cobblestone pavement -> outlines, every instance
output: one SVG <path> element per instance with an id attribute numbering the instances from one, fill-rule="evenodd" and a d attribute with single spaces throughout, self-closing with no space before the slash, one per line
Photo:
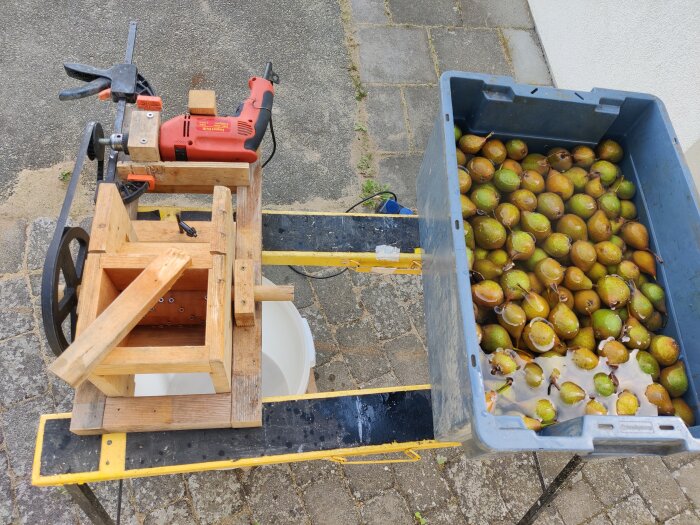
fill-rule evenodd
<path id="1" fill-rule="evenodd" d="M 426 452 L 419 463 L 372 466 L 343 466 L 323 461 L 212 473 L 170 476 L 124 482 L 123 523 L 164 524 L 260 524 L 285 523 L 397 525 L 419 523 L 416 513 L 431 525 L 515 523 L 541 492 L 534 454 L 512 454 L 484 460 L 469 460 L 458 448 Z M 437 74 L 451 68 L 513 75 L 521 81 L 545 84 L 550 82 L 525 1 L 437 0 L 422 3 L 405 0 L 341 0 L 324 23 L 341 25 L 347 47 L 348 77 L 338 89 L 344 106 L 355 107 L 355 137 L 345 150 L 359 166 L 339 188 L 356 187 L 369 175 L 391 186 L 405 204 L 415 204 L 415 176 L 437 108 Z M 70 410 L 72 391 L 45 371 L 52 358 L 43 337 L 38 302 L 41 266 L 54 223 L 37 209 L 33 216 L 2 220 L 0 264 L 0 465 L 0 523 L 87 523 L 87 519 L 60 489 L 37 489 L 29 481 L 36 425 L 40 413 Z M 316 382 L 322 391 L 428 382 L 420 277 L 381 276 L 347 273 L 331 280 L 309 281 L 282 267 L 267 267 L 264 274 L 275 282 L 296 285 L 296 305 L 311 324 L 317 350 Z M 691 524 L 700 522 L 700 458 L 687 455 L 591 461 L 543 514 L 538 524 Z M 568 459 L 568 455 L 537 455 L 545 483 L 550 481 Z M 115 516 L 117 483 L 94 485 L 109 511 Z M 283 187 L 275 187 L 269 199 L 279 203 Z M 312 137 L 304 146 L 311 151 L 315 146 Z M 343 195 L 329 194 L 327 199 L 341 199 Z M 300 35 L 301 51 L 307 37 Z M 287 162 L 283 153 L 276 162 Z"/>

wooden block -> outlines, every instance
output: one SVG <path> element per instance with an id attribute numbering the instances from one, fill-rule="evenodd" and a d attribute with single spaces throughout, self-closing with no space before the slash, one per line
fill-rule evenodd
<path id="1" fill-rule="evenodd" d="M 103 432 L 139 432 L 162 431 L 194 429 L 223 428 L 230 427 L 231 393 L 211 394 L 122 398 L 110 398 L 106 399 L 102 428 Z"/>
<path id="2" fill-rule="evenodd" d="M 240 162 L 201 162 L 179 161 L 163 161 L 144 164 L 131 162 L 118 164 L 117 169 L 120 178 L 124 180 L 131 173 L 135 174 L 152 175 L 155 180 L 155 189 L 150 191 L 157 193 L 212 193 L 215 186 L 224 186 L 235 192 L 239 186 L 247 186 L 250 182 L 249 164 Z"/>
<path id="3" fill-rule="evenodd" d="M 116 185 L 112 183 L 99 183 L 89 245 L 89 252 L 105 252 L 114 251 L 125 242 L 138 240 L 132 227 L 128 212 L 124 206 Z"/>
<path id="4" fill-rule="evenodd" d="M 183 243 L 208 243 L 211 237 L 211 222 L 207 221 L 187 221 L 188 225 L 196 229 L 197 233 L 197 237 L 189 237 L 184 233 L 180 231 L 176 221 L 170 220 L 151 221 L 145 220 L 132 221 L 132 226 L 139 240 L 144 242 L 159 243 L 170 243 L 174 242 Z"/>
<path id="5" fill-rule="evenodd" d="M 120 376 L 126 374 L 135 374 L 192 373 L 199 372 L 209 373 L 211 369 L 209 361 L 209 348 L 205 346 L 185 346 L 179 342 L 176 346 L 147 346 L 139 347 L 119 346 L 113 349 L 95 368 L 95 373 L 104 376 Z"/>
<path id="6" fill-rule="evenodd" d="M 236 259 L 234 263 L 234 276 L 233 280 L 234 292 L 234 315 L 236 326 L 254 326 L 255 320 L 254 275 L 254 265 L 252 259 Z"/>
<path id="7" fill-rule="evenodd" d="M 129 332 L 141 319 L 159 298 L 183 272 L 190 263 L 190 257 L 184 253 L 171 249 L 148 265 L 141 273 L 77 338 L 54 362 L 48 369 L 74 387 L 82 383 L 99 363 Z"/>
<path id="8" fill-rule="evenodd" d="M 231 192 L 228 188 L 221 186 L 216 186 L 213 191 L 213 195 L 211 215 L 211 225 L 209 234 L 210 242 L 210 252 L 213 254 L 221 254 L 225 255 L 230 253 L 230 239 L 234 234 L 233 217 L 231 197 Z"/>
<path id="9" fill-rule="evenodd" d="M 253 287 L 254 293 L 254 302 L 271 301 L 294 301 L 294 285 L 257 285 Z M 232 291 L 235 305 L 235 283 Z"/>
<path id="10" fill-rule="evenodd" d="M 102 265 L 103 269 L 112 281 L 117 289 L 122 290 L 126 288 L 140 273 L 145 266 L 155 259 L 155 256 L 148 256 L 140 259 L 142 263 L 140 266 L 127 268 L 113 267 Z M 207 288 L 209 268 L 188 268 L 178 280 L 172 285 L 171 290 L 176 291 L 182 290 L 186 291 L 197 290 L 204 290 Z M 103 263 L 111 256 L 102 256 Z M 211 267 L 211 259 L 208 266 Z M 111 260 L 114 261 L 114 255 Z"/>
<path id="11" fill-rule="evenodd" d="M 94 373 L 90 373 L 88 378 L 90 383 L 92 384 L 107 396 L 110 397 L 128 397 L 134 395 L 135 385 L 133 374 L 135 372 L 130 372 L 131 375 L 109 376 L 104 376 Z"/>
<path id="12" fill-rule="evenodd" d="M 212 268 L 210 272 L 207 296 L 206 343 L 210 349 L 211 375 L 215 391 L 219 393 L 224 392 L 230 392 L 231 384 L 230 369 L 231 365 L 230 352 L 232 338 L 231 333 L 232 329 L 231 320 L 231 288 L 232 270 L 231 266 L 227 261 L 227 255 L 214 254 Z"/>
<path id="13" fill-rule="evenodd" d="M 191 115 L 207 115 L 216 116 L 216 98 L 215 91 L 211 90 L 190 90 L 188 98 L 188 110 Z"/>
<path id="14" fill-rule="evenodd" d="M 161 113 L 158 111 L 133 111 L 131 115 L 128 142 L 128 150 L 131 160 L 141 162 L 152 162 L 161 160 L 159 150 L 159 134 L 161 122 Z"/>
<path id="15" fill-rule="evenodd" d="M 76 390 L 73 404 L 70 427 L 71 432 L 80 435 L 90 435 L 102 433 L 102 426 L 106 397 L 99 389 L 90 383 L 86 382 L 79 386 Z"/>

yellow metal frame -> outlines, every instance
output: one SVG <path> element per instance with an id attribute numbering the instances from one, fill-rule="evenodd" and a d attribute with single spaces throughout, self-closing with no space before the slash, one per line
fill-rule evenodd
<path id="1" fill-rule="evenodd" d="M 442 442 L 435 440 L 428 440 L 377 445 L 257 457 L 234 460 L 226 460 L 127 470 L 125 466 L 127 434 L 123 433 L 102 434 L 99 466 L 98 470 L 94 471 L 43 476 L 40 471 L 45 427 L 47 420 L 71 418 L 71 413 L 41 415 L 39 423 L 32 472 L 32 484 L 36 486 L 55 486 L 174 474 L 200 472 L 316 460 L 327 460 L 345 464 L 369 464 L 417 461 L 421 458 L 417 451 L 422 450 L 461 446 L 460 442 Z M 431 385 L 413 385 L 400 387 L 389 387 L 273 397 L 264 398 L 262 403 L 269 403 L 294 400 L 315 399 L 429 389 Z M 405 453 L 408 459 L 395 460 L 391 459 L 351 461 L 347 458 L 386 454 Z"/>

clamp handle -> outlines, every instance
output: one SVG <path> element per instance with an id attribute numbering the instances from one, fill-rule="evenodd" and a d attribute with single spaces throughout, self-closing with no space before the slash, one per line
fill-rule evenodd
<path id="1" fill-rule="evenodd" d="M 68 76 L 85 82 L 88 84 L 63 90 L 59 94 L 59 100 L 73 100 L 97 94 L 104 90 L 109 89 L 113 101 L 125 100 L 130 103 L 135 103 L 137 94 L 144 92 L 152 96 L 152 89 L 145 79 L 139 74 L 135 65 L 126 63 L 117 64 L 108 69 L 101 69 L 89 65 L 76 63 L 64 63 L 64 68 Z"/>

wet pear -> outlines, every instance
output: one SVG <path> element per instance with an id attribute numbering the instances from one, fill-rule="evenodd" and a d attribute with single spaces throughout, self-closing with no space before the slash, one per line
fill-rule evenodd
<path id="1" fill-rule="evenodd" d="M 542 260 L 548 257 L 547 253 L 543 249 L 536 247 L 531 257 L 527 259 L 526 264 L 528 270 L 533 271 L 537 263 Z"/>
<path id="2" fill-rule="evenodd" d="M 542 383 L 544 378 L 544 374 L 542 369 L 536 362 L 531 362 L 524 365 L 525 380 L 528 385 L 534 388 L 539 387 Z"/>
<path id="3" fill-rule="evenodd" d="M 631 281 L 635 283 L 637 282 L 639 278 L 640 272 L 639 268 L 631 261 L 626 260 L 622 260 L 617 266 L 615 273 L 616 273 L 626 281 Z"/>
<path id="4" fill-rule="evenodd" d="M 488 159 L 496 165 L 501 164 L 506 159 L 507 151 L 503 142 L 497 139 L 490 139 L 484 143 L 481 149 L 482 155 Z"/>
<path id="5" fill-rule="evenodd" d="M 492 184 L 481 184 L 479 185 L 475 185 L 470 194 L 470 198 L 476 206 L 477 210 L 487 213 L 490 213 L 494 211 L 500 202 L 500 195 L 497 189 Z"/>
<path id="6" fill-rule="evenodd" d="M 622 250 L 611 241 L 603 241 L 595 244 L 595 246 L 597 257 L 597 261 L 606 266 L 615 265 L 619 264 L 622 260 Z"/>
<path id="7" fill-rule="evenodd" d="M 517 304 L 513 302 L 509 302 L 500 307 L 496 307 L 496 312 L 499 324 L 507 330 L 509 334 L 516 342 L 516 346 L 522 334 L 527 318 L 524 310 Z"/>
<path id="8" fill-rule="evenodd" d="M 502 267 L 509 261 L 509 257 L 507 252 L 502 249 L 495 249 L 488 252 L 487 258 L 495 264 Z"/>
<path id="9" fill-rule="evenodd" d="M 536 353 L 543 353 L 553 349 L 558 342 L 556 334 L 553 328 L 546 322 L 538 320 L 534 320 L 526 324 L 523 333 L 523 339 L 530 350 Z"/>
<path id="10" fill-rule="evenodd" d="M 594 334 L 592 327 L 581 327 L 577 335 L 573 338 L 568 341 L 569 348 L 584 348 L 591 351 L 595 350 L 596 346 Z"/>
<path id="11" fill-rule="evenodd" d="M 584 272 L 588 272 L 593 266 L 597 259 L 597 253 L 593 244 L 584 240 L 576 240 L 571 247 L 570 256 L 571 260 L 575 266 L 579 268 Z"/>
<path id="12" fill-rule="evenodd" d="M 525 260 L 530 258 L 536 249 L 534 236 L 528 232 L 520 231 L 515 231 L 508 235 L 506 242 L 506 250 L 511 260 Z"/>
<path id="13" fill-rule="evenodd" d="M 651 334 L 635 317 L 630 316 L 625 323 L 623 330 L 623 336 L 620 340 L 630 349 L 646 350 L 649 346 L 651 342 Z"/>
<path id="14" fill-rule="evenodd" d="M 482 336 L 481 347 L 484 352 L 491 353 L 500 348 L 505 349 L 510 349 L 512 346 L 512 341 L 507 331 L 501 326 L 497 324 L 489 324 L 482 326 Z"/>
<path id="15" fill-rule="evenodd" d="M 497 282 L 490 280 L 485 280 L 471 285 L 472 299 L 477 305 L 488 308 L 492 308 L 501 304 L 504 300 L 504 292 Z"/>
<path id="16" fill-rule="evenodd" d="M 577 403 L 585 399 L 586 395 L 585 391 L 581 387 L 575 383 L 570 381 L 567 381 L 561 384 L 559 394 L 561 399 L 564 403 L 572 405 Z"/>
<path id="17" fill-rule="evenodd" d="M 476 207 L 472 201 L 465 195 L 460 195 L 461 211 L 463 218 L 468 218 L 476 214 Z"/>
<path id="18" fill-rule="evenodd" d="M 492 368 L 490 373 L 494 374 L 507 376 L 513 374 L 518 368 L 516 361 L 509 353 L 504 350 L 496 350 L 492 355 L 490 362 Z"/>
<path id="19" fill-rule="evenodd" d="M 658 380 L 660 373 L 660 366 L 656 360 L 649 352 L 645 351 L 638 351 L 636 358 L 641 371 L 651 376 L 654 381 Z"/>
<path id="20" fill-rule="evenodd" d="M 563 281 L 564 275 L 564 268 L 554 259 L 549 257 L 537 263 L 535 267 L 534 272 L 542 284 L 546 286 L 559 285 Z"/>
<path id="21" fill-rule="evenodd" d="M 631 181 L 627 179 L 623 179 L 617 184 L 616 191 L 619 198 L 622 199 L 629 200 L 633 198 L 636 192 L 636 187 Z"/>
<path id="22" fill-rule="evenodd" d="M 533 170 L 525 170 L 522 175 L 521 188 L 528 190 L 535 194 L 541 194 L 545 189 L 545 181 L 542 175 L 537 172 Z"/>
<path id="23" fill-rule="evenodd" d="M 554 221 L 560 218 L 564 214 L 565 208 L 564 203 L 559 195 L 549 192 L 545 192 L 538 195 L 537 198 L 538 204 L 536 210 L 540 213 L 547 217 L 550 221 Z"/>
<path id="24" fill-rule="evenodd" d="M 674 415 L 680 417 L 688 427 L 695 426 L 695 417 L 693 412 L 689 405 L 681 398 L 672 399 L 672 404 L 674 408 Z"/>
<path id="25" fill-rule="evenodd" d="M 630 281 L 631 294 L 628 306 L 629 313 L 641 322 L 648 320 L 654 311 L 653 305 L 645 295 Z"/>
<path id="26" fill-rule="evenodd" d="M 592 148 L 583 145 L 579 145 L 572 149 L 572 154 L 574 165 L 583 168 L 588 169 L 592 165 L 596 158 L 595 153 Z"/>
<path id="27" fill-rule="evenodd" d="M 657 335 L 652 337 L 650 348 L 650 352 L 660 365 L 665 367 L 672 365 L 677 361 L 680 354 L 680 350 L 676 341 L 671 337 L 663 335 Z"/>
<path id="28" fill-rule="evenodd" d="M 555 258 L 562 258 L 569 254 L 571 246 L 571 240 L 569 236 L 562 233 L 553 233 L 546 238 L 542 244 L 542 247 L 547 254 Z"/>
<path id="29" fill-rule="evenodd" d="M 474 250 L 474 254 L 475 260 L 477 260 L 486 259 L 489 253 L 489 251 L 485 249 L 478 247 L 477 246 Z"/>
<path id="30" fill-rule="evenodd" d="M 622 321 L 616 313 L 608 309 L 599 309 L 592 313 L 592 325 L 596 339 L 600 340 L 610 338 L 610 337 L 615 338 L 620 335 L 622 328 Z"/>
<path id="31" fill-rule="evenodd" d="M 556 147 L 549 150 L 547 154 L 547 160 L 552 168 L 560 172 L 566 171 L 572 167 L 573 163 L 573 159 L 570 152 L 564 148 L 560 147 Z"/>
<path id="32" fill-rule="evenodd" d="M 517 174 L 522 178 L 523 171 L 522 167 L 518 161 L 508 158 L 499 167 L 511 170 Z"/>
<path id="33" fill-rule="evenodd" d="M 495 170 L 494 166 L 489 160 L 483 157 L 475 157 L 470 159 L 466 166 L 468 172 L 474 183 L 485 183 L 492 180 Z"/>
<path id="34" fill-rule="evenodd" d="M 528 272 L 528 276 L 530 280 L 530 289 L 531 291 L 541 295 L 544 291 L 544 287 L 537 277 L 533 272 Z"/>
<path id="35" fill-rule="evenodd" d="M 460 167 L 464 166 L 467 162 L 467 158 L 465 154 L 458 148 L 456 150 L 456 159 L 458 167 Z"/>
<path id="36" fill-rule="evenodd" d="M 537 241 L 541 242 L 551 234 L 551 224 L 547 217 L 537 212 L 523 211 L 521 214 L 521 228 L 525 231 L 532 233 Z"/>
<path id="37" fill-rule="evenodd" d="M 635 221 L 631 221 L 624 224 L 621 229 L 621 236 L 626 244 L 637 250 L 647 250 L 649 247 L 649 236 L 647 228 L 641 223 Z"/>
<path id="38" fill-rule="evenodd" d="M 494 215 L 497 220 L 507 228 L 512 228 L 520 222 L 520 210 L 514 205 L 510 203 L 500 203 L 495 210 Z"/>
<path id="39" fill-rule="evenodd" d="M 537 431 L 541 430 L 543 428 L 542 424 L 539 420 L 526 416 L 522 416 L 522 419 L 524 424 L 526 428 L 530 430 Z"/>
<path id="40" fill-rule="evenodd" d="M 626 200 L 620 200 L 620 216 L 625 219 L 630 220 L 636 219 L 637 215 L 637 210 L 635 205 L 632 201 Z"/>
<path id="41" fill-rule="evenodd" d="M 648 401 L 657 407 L 659 415 L 673 415 L 675 411 L 668 391 L 661 384 L 653 383 L 648 385 L 645 391 L 645 395 Z"/>
<path id="42" fill-rule="evenodd" d="M 545 318 L 549 315 L 550 309 L 548 302 L 540 295 L 531 291 L 524 295 L 521 305 L 526 314 L 528 321 L 537 318 Z"/>
<path id="43" fill-rule="evenodd" d="M 536 417 L 540 419 L 543 423 L 551 422 L 555 420 L 557 414 L 556 409 L 552 403 L 549 399 L 539 399 L 536 404 L 535 413 Z"/>
<path id="44" fill-rule="evenodd" d="M 587 229 L 589 238 L 594 242 L 608 241 L 612 235 L 612 231 L 610 222 L 608 218 L 602 210 L 598 210 L 587 220 Z"/>
<path id="45" fill-rule="evenodd" d="M 476 327 L 477 339 L 477 343 L 480 344 L 481 344 L 482 339 L 483 335 L 483 330 L 480 325 L 477 324 Z"/>
<path id="46" fill-rule="evenodd" d="M 622 307 L 626 305 L 630 298 L 630 290 L 626 283 L 618 276 L 610 275 L 606 275 L 599 280 L 596 284 L 596 288 L 603 304 L 614 310 Z"/>
<path id="47" fill-rule="evenodd" d="M 575 192 L 584 192 L 585 186 L 589 179 L 588 172 L 584 169 L 580 167 L 573 167 L 562 174 L 569 179 L 573 183 Z"/>
<path id="48" fill-rule="evenodd" d="M 505 143 L 505 146 L 507 153 L 508 158 L 519 161 L 525 158 L 528 153 L 528 148 L 526 144 L 523 140 L 519 139 L 511 139 Z"/>
<path id="49" fill-rule="evenodd" d="M 596 176 L 589 179 L 585 186 L 584 191 L 585 193 L 595 199 L 599 198 L 600 196 L 604 194 L 606 190 L 602 183 L 600 178 Z"/>
<path id="50" fill-rule="evenodd" d="M 599 344 L 598 353 L 600 356 L 606 358 L 609 365 L 618 365 L 627 362 L 629 359 L 629 350 L 620 342 L 612 338 L 605 339 Z"/>
<path id="51" fill-rule="evenodd" d="M 601 403 L 594 399 L 590 399 L 586 405 L 585 410 L 585 415 L 607 415 L 607 408 Z"/>
<path id="52" fill-rule="evenodd" d="M 548 318 L 558 337 L 562 339 L 570 339 L 576 336 L 580 328 L 578 319 L 573 311 L 563 303 L 559 303 L 552 308 L 548 317 Z"/>
<path id="53" fill-rule="evenodd" d="M 474 260 L 474 253 L 472 249 L 467 246 L 465 246 L 466 254 L 467 258 L 468 268 L 470 271 L 473 270 Z"/>
<path id="54" fill-rule="evenodd" d="M 529 292 L 530 284 L 529 278 L 524 271 L 516 269 L 512 269 L 503 274 L 500 279 L 500 284 L 505 296 L 506 301 L 519 300 L 523 298 L 525 293 Z"/>
<path id="55" fill-rule="evenodd" d="M 475 248 L 475 243 L 473 229 L 471 225 L 468 221 L 463 221 L 464 237 L 465 241 L 465 245 L 472 250 L 476 249 Z"/>
<path id="56" fill-rule="evenodd" d="M 506 168 L 501 167 L 500 169 L 496 171 L 493 178 L 493 182 L 497 189 L 505 193 L 509 193 L 519 189 L 521 182 L 521 178 L 516 172 Z"/>
<path id="57" fill-rule="evenodd" d="M 665 323 L 664 318 L 658 311 L 654 311 L 648 320 L 643 323 L 646 328 L 651 332 L 656 332 L 660 330 L 664 327 Z"/>
<path id="58" fill-rule="evenodd" d="M 631 392 L 626 390 L 620 394 L 616 402 L 616 409 L 617 415 L 635 415 L 639 407 L 639 399 Z"/>
<path id="59" fill-rule="evenodd" d="M 549 171 L 550 167 L 548 162 L 545 156 L 540 154 L 534 153 L 530 153 L 520 162 L 524 170 L 532 170 L 537 172 L 541 175 L 546 175 Z"/>
<path id="60" fill-rule="evenodd" d="M 455 125 L 454 127 L 454 131 L 455 141 L 459 141 L 463 134 L 461 129 L 459 126 Z"/>
<path id="61" fill-rule="evenodd" d="M 601 141 L 596 148 L 597 158 L 605 160 L 610 162 L 617 163 L 623 158 L 623 151 L 620 145 L 616 142 L 610 139 L 606 139 Z"/>
<path id="62" fill-rule="evenodd" d="M 487 140 L 489 136 L 483 137 L 472 134 L 464 134 L 458 141 L 458 147 L 466 154 L 470 154 L 474 155 L 480 150 Z"/>
<path id="63" fill-rule="evenodd" d="M 610 186 L 617 178 L 619 172 L 618 167 L 606 160 L 599 160 L 594 162 L 589 171 L 591 177 L 598 177 L 604 187 Z"/>
<path id="64" fill-rule="evenodd" d="M 650 252 L 646 251 L 637 250 L 632 253 L 632 260 L 639 268 L 643 272 L 651 276 L 656 280 L 656 261 L 654 256 Z"/>
<path id="65" fill-rule="evenodd" d="M 607 274 L 606 267 L 600 263 L 596 261 L 591 268 L 586 274 L 592 281 L 593 283 L 597 283 L 601 278 Z"/>
<path id="66" fill-rule="evenodd" d="M 551 285 L 544 290 L 543 295 L 548 302 L 551 308 L 554 308 L 557 304 L 561 303 L 571 308 L 573 305 L 574 297 L 572 292 L 562 285 L 558 285 L 555 290 Z"/>
<path id="67" fill-rule="evenodd" d="M 537 198 L 533 192 L 521 188 L 508 195 L 508 201 L 516 206 L 522 211 L 527 211 L 531 212 L 535 210 L 537 206 Z"/>
<path id="68" fill-rule="evenodd" d="M 621 210 L 621 205 L 620 201 L 617 196 L 614 192 L 608 191 L 599 197 L 597 201 L 599 209 L 602 210 L 609 219 L 615 219 L 620 216 Z"/>
<path id="69" fill-rule="evenodd" d="M 617 235 L 620 233 L 621 227 L 625 224 L 626 220 L 621 217 L 616 218 L 610 221 L 611 229 L 613 235 Z"/>
<path id="70" fill-rule="evenodd" d="M 545 181 L 545 187 L 547 191 L 557 194 L 565 201 L 569 199 L 574 193 L 574 184 L 568 177 L 556 171 L 550 171 Z"/>
<path id="71" fill-rule="evenodd" d="M 568 235 L 573 241 L 582 240 L 588 240 L 588 231 L 586 222 L 578 216 L 574 214 L 565 214 L 558 220 L 556 227 L 556 232 Z"/>
<path id="72" fill-rule="evenodd" d="M 470 189 L 472 185 L 472 180 L 468 173 L 464 169 L 460 168 L 458 170 L 458 180 L 461 194 L 466 194 Z"/>
<path id="73" fill-rule="evenodd" d="M 665 293 L 662 287 L 654 283 L 643 283 L 640 287 L 642 293 L 649 299 L 656 310 L 662 313 L 666 313 Z"/>
<path id="74" fill-rule="evenodd" d="M 615 383 L 610 376 L 604 373 L 600 372 L 593 377 L 596 392 L 603 397 L 607 397 L 611 395 L 616 392 L 616 387 Z"/>
<path id="75" fill-rule="evenodd" d="M 682 361 L 676 361 L 676 363 L 661 370 L 660 379 L 661 384 L 662 384 L 673 398 L 682 397 L 688 389 L 688 380 L 685 368 Z"/>
<path id="76" fill-rule="evenodd" d="M 599 360 L 598 356 L 592 351 L 590 349 L 582 347 L 577 347 L 572 352 L 572 359 L 575 364 L 580 368 L 587 370 L 591 370 L 595 368 L 598 364 Z"/>
<path id="77" fill-rule="evenodd" d="M 574 293 L 574 310 L 580 315 L 590 315 L 597 310 L 600 309 L 601 303 L 598 295 L 595 291 L 588 289 L 590 290 L 582 290 Z"/>
<path id="78" fill-rule="evenodd" d="M 502 224 L 493 218 L 484 216 L 479 216 L 472 219 L 472 224 L 474 231 L 475 241 L 477 246 L 488 250 L 492 250 L 500 248 L 504 245 L 507 237 L 506 231 Z"/>
<path id="79" fill-rule="evenodd" d="M 563 283 L 565 287 L 574 292 L 582 290 L 591 290 L 594 285 L 581 269 L 575 266 L 571 266 L 566 269 Z"/>
<path id="80" fill-rule="evenodd" d="M 495 280 L 499 278 L 503 273 L 502 267 L 495 264 L 489 259 L 482 259 L 474 261 L 472 270 L 480 274 L 485 280 Z"/>
<path id="81" fill-rule="evenodd" d="M 572 196 L 566 204 L 566 211 L 572 213 L 585 220 L 589 219 L 598 209 L 597 201 L 591 196 L 584 193 L 579 193 Z"/>

